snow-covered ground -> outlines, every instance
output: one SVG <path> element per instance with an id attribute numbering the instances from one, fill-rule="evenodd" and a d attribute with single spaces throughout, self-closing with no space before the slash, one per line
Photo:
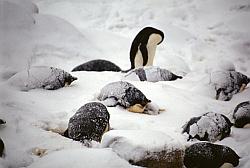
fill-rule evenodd
<path id="1" fill-rule="evenodd" d="M 163 31 L 165 35 L 165 39 L 157 48 L 154 64 L 167 69 L 179 75 L 185 75 L 183 79 L 174 81 L 163 81 L 154 83 L 135 81 L 129 81 L 137 87 L 151 100 L 166 110 L 158 115 L 151 115 L 131 113 L 119 107 L 109 107 L 111 128 L 115 130 L 135 130 L 152 131 L 158 131 L 167 135 L 186 145 L 184 138 L 181 134 L 181 127 L 192 117 L 200 115 L 210 111 L 220 113 L 232 118 L 232 111 L 239 103 L 250 99 L 250 88 L 234 96 L 231 100 L 226 102 L 215 100 L 213 91 L 208 86 L 210 72 L 219 69 L 224 69 L 234 65 L 236 70 L 250 77 L 250 0 L 185 0 L 181 1 L 171 0 L 121 0 L 117 1 L 103 0 L 32 0 L 40 10 L 36 14 L 36 7 L 27 0 L 0 0 L 0 94 L 0 118 L 7 121 L 6 126 L 0 130 L 0 136 L 3 140 L 6 147 L 4 160 L 0 158 L 0 167 L 55 167 L 55 164 L 59 167 L 81 167 L 86 161 L 86 167 L 129 167 L 128 162 L 118 157 L 115 153 L 108 149 L 101 149 L 102 145 L 97 143 L 93 146 L 98 149 L 78 150 L 85 148 L 82 144 L 47 130 L 50 129 L 65 129 L 69 119 L 81 106 L 90 101 L 96 101 L 96 96 L 100 89 L 108 83 L 123 79 L 123 74 L 115 72 L 70 72 L 79 79 L 68 86 L 55 91 L 36 89 L 25 92 L 13 88 L 7 85 L 7 79 L 16 72 L 37 65 L 58 67 L 69 72 L 77 65 L 92 59 L 107 59 L 115 63 L 125 70 L 130 67 L 129 56 L 129 51 L 131 43 L 136 34 L 145 26 L 155 27 Z M 232 127 L 231 136 L 215 143 L 226 145 L 234 149 L 241 158 L 238 168 L 250 168 L 250 128 L 242 129 Z M 46 149 L 45 156 L 40 157 L 33 155 L 36 148 Z M 106 162 L 100 160 L 105 158 Z"/>

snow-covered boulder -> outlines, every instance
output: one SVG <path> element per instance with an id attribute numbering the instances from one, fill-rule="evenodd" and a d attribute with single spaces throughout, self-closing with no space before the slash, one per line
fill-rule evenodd
<path id="1" fill-rule="evenodd" d="M 27 91 L 33 89 L 39 88 L 43 88 L 49 90 L 53 90 L 61 88 L 67 85 L 69 85 L 75 80 L 77 80 L 77 78 L 72 76 L 72 75 L 65 71 L 57 68 L 44 66 L 38 66 L 36 67 L 31 67 L 30 69 L 19 72 L 13 76 L 7 81 L 9 85 L 16 87 L 21 90 L 23 91 Z"/>
<path id="2" fill-rule="evenodd" d="M 212 112 L 208 112 L 201 116 L 191 118 L 183 127 L 183 133 L 187 133 L 188 135 L 188 140 L 193 139 L 197 139 L 203 141 L 209 141 L 213 142 L 219 140 L 221 140 L 230 135 L 232 123 L 230 121 L 227 117 L 221 114 L 216 113 Z"/>
<path id="3" fill-rule="evenodd" d="M 148 67 L 142 67 L 134 69 L 130 71 L 126 74 L 124 75 L 124 79 L 128 80 L 145 81 L 153 82 L 164 81 L 170 81 L 178 79 L 178 78 L 180 79 L 183 77 L 174 74 L 171 72 L 165 69 L 159 68 L 161 67 L 150 66 Z"/>
<path id="4" fill-rule="evenodd" d="M 218 100 L 222 100 L 226 101 L 230 100 L 233 96 L 233 95 L 238 93 L 244 90 L 247 85 L 250 81 L 250 78 L 243 74 L 239 72 L 233 71 L 216 71 L 211 73 L 211 83 L 214 87 L 216 91 L 216 99 Z"/>
<path id="5" fill-rule="evenodd" d="M 63 150 L 54 152 L 47 155 L 38 160 L 29 166 L 28 168 L 70 168 L 68 167 L 77 168 L 102 168 L 100 167 L 107 168 L 127 168 L 134 167 L 131 165 L 126 161 L 118 157 L 112 150 L 108 149 L 101 149 L 85 148 L 83 149 L 79 149 Z"/>
<path id="6" fill-rule="evenodd" d="M 99 142 L 100 141 L 103 134 L 104 133 L 109 130 L 109 123 L 110 115 L 107 109 L 102 103 L 96 102 L 92 102 L 86 104 L 79 109 L 78 110 L 70 119 L 68 124 L 68 128 L 65 132 L 64 135 L 74 140 L 80 141 L 84 142 L 84 140 L 94 140 Z"/>
<path id="7" fill-rule="evenodd" d="M 112 130 L 106 133 L 105 133 L 102 139 L 101 143 L 102 147 L 109 147 L 122 158 L 130 162 L 131 164 L 146 167 L 159 167 L 174 168 L 178 168 L 182 167 L 182 159 L 184 146 L 173 137 L 171 137 L 163 133 L 158 131 L 142 130 Z"/>
<path id="8" fill-rule="evenodd" d="M 250 101 L 246 101 L 241 103 L 236 106 L 233 113 L 234 125 L 236 127 L 242 128 L 243 127 L 248 127 L 250 123 Z"/>

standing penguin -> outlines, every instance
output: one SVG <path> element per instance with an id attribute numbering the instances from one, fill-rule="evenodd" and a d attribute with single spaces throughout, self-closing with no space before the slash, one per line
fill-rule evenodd
<path id="1" fill-rule="evenodd" d="M 222 167 L 227 165 L 231 165 L 231 167 L 235 167 L 238 166 L 240 157 L 230 148 L 226 146 L 213 144 L 211 143 L 202 142 L 200 143 L 196 143 L 192 145 L 185 150 L 184 161 L 184 165 L 188 168 L 217 168 Z"/>
<path id="2" fill-rule="evenodd" d="M 152 27 L 145 27 L 138 33 L 132 43 L 130 51 L 130 55 L 131 69 L 132 69 L 143 66 L 152 66 L 153 64 L 155 54 L 156 50 L 156 46 L 160 44 L 163 41 L 164 37 L 164 33 L 161 31 Z"/>

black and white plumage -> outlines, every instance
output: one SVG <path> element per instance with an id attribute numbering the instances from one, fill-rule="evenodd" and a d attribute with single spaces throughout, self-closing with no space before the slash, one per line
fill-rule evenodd
<path id="1" fill-rule="evenodd" d="M 233 114 L 234 124 L 235 127 L 242 128 L 248 126 L 249 126 L 250 122 L 250 101 L 246 101 L 244 102 L 243 102 L 237 105 L 235 109 L 234 110 Z"/>
<path id="2" fill-rule="evenodd" d="M 103 71 L 112 71 L 117 72 L 121 71 L 120 67 L 113 63 L 109 61 L 105 60 L 98 59 L 96 60 L 92 60 L 82 64 L 74 68 L 72 71 L 100 71 L 98 72 Z"/>
<path id="3" fill-rule="evenodd" d="M 0 137 L 0 157 L 2 157 L 4 152 L 4 143 Z"/>
<path id="4" fill-rule="evenodd" d="M 221 114 L 216 113 L 212 112 L 208 112 L 201 116 L 191 118 L 183 127 L 183 132 L 181 133 L 186 133 L 189 135 L 188 140 L 192 139 L 196 139 L 202 141 L 208 141 L 213 142 L 219 140 L 221 140 L 230 135 L 232 123 L 230 121 L 227 117 Z"/>
<path id="5" fill-rule="evenodd" d="M 216 71 L 211 73 L 211 82 L 215 88 L 216 92 L 216 99 L 218 100 L 222 100 L 226 101 L 231 100 L 234 94 L 238 93 L 244 90 L 247 85 L 250 81 L 250 78 L 249 78 L 245 75 L 239 72 L 233 71 Z"/>
<path id="6" fill-rule="evenodd" d="M 142 66 L 152 66 L 153 64 L 155 54 L 156 50 L 156 46 L 160 44 L 163 41 L 164 37 L 164 33 L 161 31 L 152 27 L 145 27 L 138 33 L 132 43 L 130 50 L 130 55 L 131 69 L 133 69 Z"/>
<path id="7" fill-rule="evenodd" d="M 122 81 L 117 81 L 119 82 L 113 82 L 108 84 L 102 88 L 97 98 L 98 100 L 103 101 L 104 104 L 110 107 L 112 107 L 118 105 L 128 109 L 129 111 L 136 112 L 143 112 L 145 108 L 146 105 L 151 102 L 151 101 L 147 99 L 145 95 L 138 89 L 133 85 L 130 83 Z"/>
<path id="8" fill-rule="evenodd" d="M 240 157 L 236 154 L 236 152 L 229 147 L 222 145 L 213 144 L 205 142 L 200 142 L 202 143 L 196 143 L 186 148 L 184 158 L 184 165 L 188 168 L 219 168 L 224 165 L 226 164 L 230 164 L 234 167 L 238 166 Z"/>
<path id="9" fill-rule="evenodd" d="M 109 130 L 109 123 L 110 115 L 106 107 L 106 106 L 101 103 L 97 102 L 92 102 L 86 104 L 79 109 L 77 111 L 70 119 L 69 118 L 68 129 L 64 132 L 64 136 L 68 137 L 74 140 L 84 142 L 85 140 L 89 140 L 100 141 L 102 136 L 105 132 Z"/>
<path id="10" fill-rule="evenodd" d="M 2 119 L 0 119 L 0 125 L 2 125 L 6 123 L 6 121 Z"/>
<path id="11" fill-rule="evenodd" d="M 178 79 L 182 79 L 182 77 L 177 75 L 176 75 L 168 70 L 157 67 L 151 66 L 147 66 L 149 67 L 142 67 L 134 69 L 130 71 L 126 74 L 125 74 L 124 78 L 127 79 L 132 80 L 147 81 L 151 82 L 166 81 L 170 81 Z"/>
<path id="12" fill-rule="evenodd" d="M 13 76 L 8 80 L 8 83 L 12 86 L 16 87 L 23 91 L 27 91 L 32 89 L 41 88 L 49 90 L 53 90 L 61 88 L 67 85 L 69 85 L 75 80 L 77 80 L 77 78 L 72 76 L 72 75 L 65 71 L 61 69 L 52 67 L 42 66 L 34 66 L 27 70 L 26 70 L 19 72 Z"/>

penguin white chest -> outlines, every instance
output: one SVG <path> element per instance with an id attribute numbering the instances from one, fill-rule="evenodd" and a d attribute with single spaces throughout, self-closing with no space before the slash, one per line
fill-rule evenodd
<path id="1" fill-rule="evenodd" d="M 154 59 L 157 45 L 162 41 L 162 37 L 158 34 L 151 34 L 149 37 L 147 45 L 148 55 L 148 61 L 146 65 L 147 66 L 152 66 L 153 64 Z"/>
<path id="2" fill-rule="evenodd" d="M 225 163 L 219 168 L 233 168 L 234 166 L 230 163 Z"/>
<path id="3" fill-rule="evenodd" d="M 148 55 L 148 60 L 145 66 L 153 66 L 153 63 L 155 55 L 157 45 L 162 41 L 162 37 L 158 34 L 157 34 L 154 33 L 149 36 L 148 42 L 146 46 Z M 139 45 L 138 50 L 138 51 L 135 57 L 135 68 L 137 68 L 143 66 L 143 57 L 141 52 L 139 48 L 141 47 Z"/>

